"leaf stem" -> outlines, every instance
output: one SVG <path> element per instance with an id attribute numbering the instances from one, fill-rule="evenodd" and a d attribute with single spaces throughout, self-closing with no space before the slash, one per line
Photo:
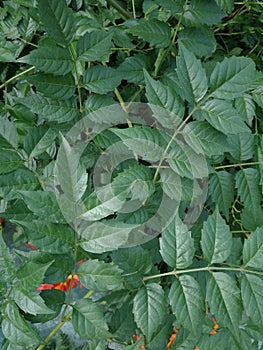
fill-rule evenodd
<path id="1" fill-rule="evenodd" d="M 262 162 L 252 162 L 248 163 L 240 163 L 225 165 L 217 166 L 213 168 L 216 170 L 228 168 L 237 167 L 247 166 L 254 165 L 258 165 L 263 164 Z"/>
<path id="2" fill-rule="evenodd" d="M 16 75 L 9 79 L 1 85 L 0 84 L 0 89 L 1 89 L 6 86 L 11 82 L 16 79 L 32 71 L 37 67 L 33 66 L 28 69 Z"/>
<path id="3" fill-rule="evenodd" d="M 122 15 L 126 18 L 128 19 L 132 19 L 133 18 L 131 14 L 128 12 L 122 7 L 114 0 L 107 0 L 108 3 L 113 7 Z"/>

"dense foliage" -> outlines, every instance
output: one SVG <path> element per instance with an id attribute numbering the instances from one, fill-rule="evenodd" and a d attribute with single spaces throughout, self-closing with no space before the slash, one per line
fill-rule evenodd
<path id="1" fill-rule="evenodd" d="M 1 88 L 0 117 L 0 233 L 0 281 L 2 350 L 42 349 L 127 350 L 195 349 L 208 350 L 225 349 L 238 350 L 262 348 L 263 318 L 263 215 L 262 203 L 263 183 L 263 63 L 263 7 L 261 1 L 203 0 L 90 0 L 5 0 L 0 5 L 0 72 Z M 42 332 L 46 323 L 53 322 L 53 329 L 47 336 Z M 65 331 L 67 323 L 73 326 L 76 341 Z"/>

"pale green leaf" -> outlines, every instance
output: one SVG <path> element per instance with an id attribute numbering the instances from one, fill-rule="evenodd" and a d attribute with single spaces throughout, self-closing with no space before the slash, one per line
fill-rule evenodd
<path id="1" fill-rule="evenodd" d="M 159 325 L 162 324 L 164 316 L 166 315 L 167 309 L 167 304 L 165 295 L 163 290 L 161 286 L 155 283 L 150 283 L 141 289 L 136 295 L 134 299 L 133 306 L 133 312 L 135 321 L 137 325 L 143 332 L 146 337 L 147 341 L 150 341 L 153 335 L 158 328 Z"/>
<path id="2" fill-rule="evenodd" d="M 219 212 L 220 210 L 226 218 L 228 218 L 231 205 L 234 200 L 234 175 L 223 170 L 222 171 L 218 171 L 212 174 L 210 180 L 210 184 L 209 191 L 214 203 L 218 205 Z"/>
<path id="3" fill-rule="evenodd" d="M 253 232 L 247 240 L 245 240 L 243 248 L 243 263 L 245 267 L 251 267 L 262 270 L 263 252 L 263 227 L 259 227 Z"/>
<path id="4" fill-rule="evenodd" d="M 68 8 L 64 0 L 38 0 L 38 7 L 40 19 L 48 33 L 59 43 L 63 45 L 69 45 L 73 40 L 75 36 L 76 28 L 73 11 Z"/>
<path id="5" fill-rule="evenodd" d="M 232 242 L 232 236 L 229 227 L 221 216 L 217 208 L 216 209 L 213 214 L 209 216 L 208 220 L 203 224 L 201 245 L 205 260 L 207 260 L 209 264 L 218 263 L 223 263 L 229 256 L 231 252 Z"/>
<path id="6" fill-rule="evenodd" d="M 108 61 L 109 56 L 111 51 L 110 50 L 113 45 L 112 41 L 112 33 L 107 32 L 102 30 L 97 30 L 87 33 L 78 40 L 76 49 L 77 51 L 78 60 L 91 61 L 89 62 L 96 61 L 104 61 L 104 62 Z"/>
<path id="7" fill-rule="evenodd" d="M 215 67 L 210 77 L 211 95 L 216 98 L 225 99 L 229 99 L 231 100 L 236 97 L 240 97 L 249 87 L 253 82 L 255 75 L 255 64 L 252 59 L 244 57 L 234 57 L 226 58 L 221 62 L 218 62 Z"/>
<path id="8" fill-rule="evenodd" d="M 262 281 L 263 283 L 262 277 L 251 274 L 243 274 L 241 281 L 241 292 L 243 304 L 246 314 L 251 318 L 255 325 L 261 325 L 262 327 L 263 321 L 263 298 Z"/>
<path id="9" fill-rule="evenodd" d="M 206 296 L 209 306 L 217 321 L 219 325 L 221 324 L 227 327 L 231 332 L 238 340 L 239 337 L 239 326 L 241 319 L 241 312 L 242 314 L 240 291 L 238 287 L 234 278 L 225 273 L 219 272 L 214 272 L 209 274 L 207 286 Z"/>
<path id="10" fill-rule="evenodd" d="M 164 260 L 170 267 L 178 269 L 182 269 L 188 267 L 192 262 L 194 255 L 195 251 L 193 238 L 191 237 L 191 233 L 188 229 L 186 225 L 184 225 L 180 218 L 178 213 L 171 222 L 168 227 L 165 228 L 160 239 L 160 252 Z"/>
<path id="11" fill-rule="evenodd" d="M 205 24 L 211 26 L 211 25 L 219 23 L 222 18 L 223 18 L 225 14 L 224 13 L 214 1 L 210 1 L 208 2 L 205 0 L 193 0 L 188 4 L 190 5 L 185 6 L 184 12 L 183 15 L 183 21 L 188 25 L 200 26 L 200 24 Z"/>
<path id="12" fill-rule="evenodd" d="M 18 62 L 26 63 L 35 66 L 43 72 L 47 74 L 50 73 L 50 74 L 65 75 L 69 73 L 73 68 L 73 62 L 69 51 L 64 48 L 56 46 L 50 46 L 42 46 L 30 52 L 30 54 L 19 59 Z"/>
<path id="13" fill-rule="evenodd" d="M 87 89 L 99 94 L 105 94 L 110 91 L 114 90 L 120 83 L 122 78 L 122 75 L 116 70 L 110 67 L 106 67 L 98 65 L 97 66 L 93 66 L 87 69 L 85 74 L 84 81 L 84 87 Z"/>
<path id="14" fill-rule="evenodd" d="M 92 301 L 88 299 L 81 299 L 76 302 L 73 307 L 72 322 L 74 329 L 80 336 L 80 337 L 84 339 L 103 338 L 110 336 L 105 318 L 102 311 L 100 307 Z"/>
<path id="15" fill-rule="evenodd" d="M 230 153 L 234 160 L 234 162 L 238 162 L 242 163 L 242 161 L 247 160 L 253 158 L 254 150 L 254 135 L 251 133 L 246 132 L 248 133 L 240 133 L 233 135 L 229 135 L 227 139 L 228 143 L 230 147 L 229 153 Z"/>
<path id="16" fill-rule="evenodd" d="M 39 127 L 32 128 L 32 130 L 25 136 L 24 141 L 24 148 L 27 153 L 30 157 L 35 157 L 41 154 L 46 151 L 48 147 L 50 147 L 53 143 L 57 135 L 57 131 L 53 129 L 45 127 L 46 126 L 37 126 Z"/>
<path id="17" fill-rule="evenodd" d="M 122 271 L 116 266 L 97 260 L 88 260 L 79 267 L 78 271 L 78 275 L 82 284 L 88 289 L 98 291 L 103 291 L 118 290 L 123 289 L 123 278 L 121 274 Z"/>
<path id="18" fill-rule="evenodd" d="M 173 171 L 169 168 L 166 169 L 162 169 L 160 173 L 161 177 L 160 182 L 162 186 L 162 188 L 165 194 L 169 196 L 169 198 L 174 199 L 172 200 L 177 200 L 179 204 L 182 197 L 182 192 L 183 190 L 180 176 Z"/>
<path id="19" fill-rule="evenodd" d="M 208 85 L 207 81 L 206 72 L 202 66 L 201 61 L 196 58 L 192 52 L 187 49 L 181 44 L 179 47 L 179 55 L 176 59 L 177 67 L 176 71 L 178 75 L 179 83 L 183 90 L 182 92 L 186 100 L 191 103 L 198 103 L 205 95 L 208 89 Z"/>
<path id="20" fill-rule="evenodd" d="M 35 330 L 27 324 L 19 312 L 16 306 L 13 302 L 9 302 L 7 306 L 5 314 L 2 323 L 2 331 L 4 335 L 10 342 L 15 344 L 18 346 L 22 346 L 25 348 L 35 346 L 37 346 L 41 340 Z"/>
<path id="21" fill-rule="evenodd" d="M 173 313 L 178 321 L 185 327 L 193 333 L 196 334 L 200 331 L 200 323 L 204 316 L 205 305 L 204 298 L 200 287 L 198 283 L 192 276 L 186 275 L 182 275 L 175 279 L 171 286 L 169 294 L 169 298 Z"/>
<path id="22" fill-rule="evenodd" d="M 42 74 L 37 74 L 29 76 L 27 80 L 36 87 L 38 91 L 42 93 L 47 97 L 55 99 L 61 99 L 65 100 L 71 98 L 74 93 L 76 88 L 74 79 L 72 75 L 68 74 L 61 76 L 49 74 L 45 74 L 41 73 Z"/>
<path id="23" fill-rule="evenodd" d="M 0 174 L 6 174 L 11 172 L 21 167 L 23 167 L 24 161 L 16 151 L 11 149 L 5 149 L 0 152 Z"/>
<path id="24" fill-rule="evenodd" d="M 171 30 L 168 24 L 156 19 L 152 19 L 151 21 L 144 19 L 140 19 L 137 24 L 128 30 L 128 32 L 135 36 L 136 36 L 150 43 L 150 45 L 154 46 L 157 48 L 161 48 L 168 47 L 170 43 L 171 38 Z"/>
<path id="25" fill-rule="evenodd" d="M 44 301 L 39 294 L 35 293 L 29 292 L 26 290 L 22 291 L 18 289 L 14 289 L 12 293 L 12 296 L 18 307 L 26 313 L 33 314 L 31 315 L 44 314 L 52 314 L 55 312 L 54 311 L 50 309 L 45 305 Z"/>

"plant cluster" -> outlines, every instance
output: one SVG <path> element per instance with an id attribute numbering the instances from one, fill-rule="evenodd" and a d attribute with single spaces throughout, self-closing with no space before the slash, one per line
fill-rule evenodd
<path id="1" fill-rule="evenodd" d="M 262 109 L 263 105 L 263 32 L 263 6 L 261 1 L 201 0 L 4 0 L 0 6 L 0 74 L 1 86 L 0 117 L 0 281 L 2 350 L 46 349 L 121 350 L 161 350 L 262 349 L 263 319 L 263 137 Z M 83 345 L 77 345 L 61 330 L 65 324 L 71 324 Z M 44 338 L 39 330 L 39 325 L 54 320 L 54 329 Z"/>

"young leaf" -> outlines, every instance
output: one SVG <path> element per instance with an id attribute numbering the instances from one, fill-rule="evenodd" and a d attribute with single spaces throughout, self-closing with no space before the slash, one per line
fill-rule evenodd
<path id="1" fill-rule="evenodd" d="M 229 227 L 221 216 L 217 207 L 213 214 L 209 216 L 208 220 L 203 224 L 201 245 L 205 260 L 207 260 L 209 264 L 218 263 L 222 263 L 227 259 L 231 252 L 232 242 L 232 238 L 231 233 Z"/>
<path id="2" fill-rule="evenodd" d="M 193 238 L 191 238 L 191 233 L 188 229 L 186 225 L 184 225 L 180 218 L 178 214 L 177 214 L 166 229 L 164 231 L 160 240 L 160 252 L 164 260 L 169 266 L 173 268 L 180 269 L 185 268 L 191 265 L 192 261 L 195 251 Z"/>
<path id="3" fill-rule="evenodd" d="M 23 167 L 24 161 L 16 151 L 11 149 L 6 149 L 1 152 L 0 153 L 0 174 L 6 174 L 11 172 L 21 167 Z"/>
<path id="4" fill-rule="evenodd" d="M 110 49 L 113 45 L 112 40 L 112 34 L 102 30 L 95 30 L 87 33 L 78 40 L 76 49 L 77 51 L 78 60 L 91 61 L 89 62 L 96 61 L 104 61 L 104 62 L 108 61 L 109 56 L 110 52 Z"/>
<path id="5" fill-rule="evenodd" d="M 210 184 L 209 191 L 211 196 L 213 200 L 218 206 L 219 211 L 222 211 L 223 215 L 227 218 L 229 217 L 229 213 L 230 207 L 234 199 L 234 178 L 233 174 L 227 172 L 223 170 L 224 171 L 218 171 L 212 174 L 210 180 Z"/>
<path id="6" fill-rule="evenodd" d="M 262 270 L 263 249 L 263 227 L 261 227 L 256 229 L 245 242 L 243 248 L 243 263 L 245 267 L 251 267 Z"/>
<path id="7" fill-rule="evenodd" d="M 78 275 L 82 284 L 88 289 L 97 291 L 101 291 L 118 290 L 123 289 L 123 278 L 121 274 L 122 271 L 116 266 L 96 260 L 88 260 L 80 266 L 78 271 Z"/>
<path id="8" fill-rule="evenodd" d="M 134 299 L 133 310 L 135 321 L 146 337 L 147 341 L 150 341 L 153 335 L 163 321 L 164 316 L 165 316 L 167 311 L 167 307 L 166 298 L 163 290 L 161 286 L 155 283 L 150 283 L 141 289 L 136 295 Z"/>
<path id="9" fill-rule="evenodd" d="M 2 331 L 5 337 L 12 343 L 19 346 L 23 346 L 24 348 L 36 346 L 40 343 L 41 339 L 33 328 L 29 326 L 20 314 L 16 306 L 13 302 L 9 302 L 7 306 L 6 311 L 3 317 L 2 327 Z"/>
<path id="10" fill-rule="evenodd" d="M 253 82 L 255 75 L 255 64 L 250 58 L 240 57 L 234 57 L 226 58 L 221 62 L 218 62 L 215 67 L 211 75 L 210 80 L 211 92 L 211 96 L 221 99 L 229 99 L 231 100 L 236 97 L 240 97 L 249 87 Z"/>
<path id="11" fill-rule="evenodd" d="M 169 294 L 169 298 L 173 313 L 178 321 L 185 327 L 193 333 L 197 335 L 200 330 L 201 321 L 204 316 L 205 308 L 204 297 L 202 293 L 201 289 L 198 283 L 192 276 L 186 275 L 182 275 L 175 279 L 171 287 Z"/>
<path id="12" fill-rule="evenodd" d="M 137 24 L 127 31 L 133 35 L 138 37 L 150 43 L 150 45 L 154 46 L 157 48 L 161 48 L 168 47 L 170 43 L 171 31 L 169 25 L 163 22 L 156 19 L 152 19 L 151 21 L 144 19 L 140 19 L 138 24 Z"/>
<path id="13" fill-rule="evenodd" d="M 251 318 L 255 325 L 263 325 L 263 301 L 262 282 L 262 278 L 258 276 L 250 274 L 243 274 L 241 281 L 241 292 L 244 309 L 247 315 Z"/>
<path id="14" fill-rule="evenodd" d="M 187 101 L 192 104 L 197 104 L 204 96 L 208 90 L 208 86 L 206 74 L 204 69 L 201 64 L 201 61 L 196 58 L 192 52 L 188 50 L 181 44 L 179 47 L 179 56 L 176 57 L 177 69 L 176 69 L 181 87 L 183 91 L 184 96 Z"/>
<path id="15" fill-rule="evenodd" d="M 240 291 L 233 277 L 231 277 L 225 273 L 219 272 L 214 272 L 209 275 L 207 286 L 206 298 L 211 309 L 218 323 L 226 326 L 237 339 L 239 335 L 239 326 L 241 319 L 241 315 L 242 311 L 241 304 Z"/>
<path id="16" fill-rule="evenodd" d="M 38 0 L 38 6 L 40 19 L 44 25 L 48 33 L 59 43 L 66 46 L 70 44 L 73 40 L 75 36 L 76 28 L 76 23 L 73 15 L 73 11 L 68 8 L 64 0 Z"/>
<path id="17" fill-rule="evenodd" d="M 109 337 L 110 335 L 106 321 L 102 311 L 100 307 L 92 301 L 88 299 L 79 299 L 73 307 L 72 322 L 75 331 L 79 334 L 81 338 L 86 339 L 102 338 Z"/>
<path id="18" fill-rule="evenodd" d="M 122 78 L 120 73 L 116 70 L 110 67 L 106 67 L 98 65 L 97 66 L 93 66 L 87 69 L 85 74 L 84 81 L 84 87 L 87 89 L 99 94 L 105 94 L 110 91 L 114 90 L 120 83 Z"/>

